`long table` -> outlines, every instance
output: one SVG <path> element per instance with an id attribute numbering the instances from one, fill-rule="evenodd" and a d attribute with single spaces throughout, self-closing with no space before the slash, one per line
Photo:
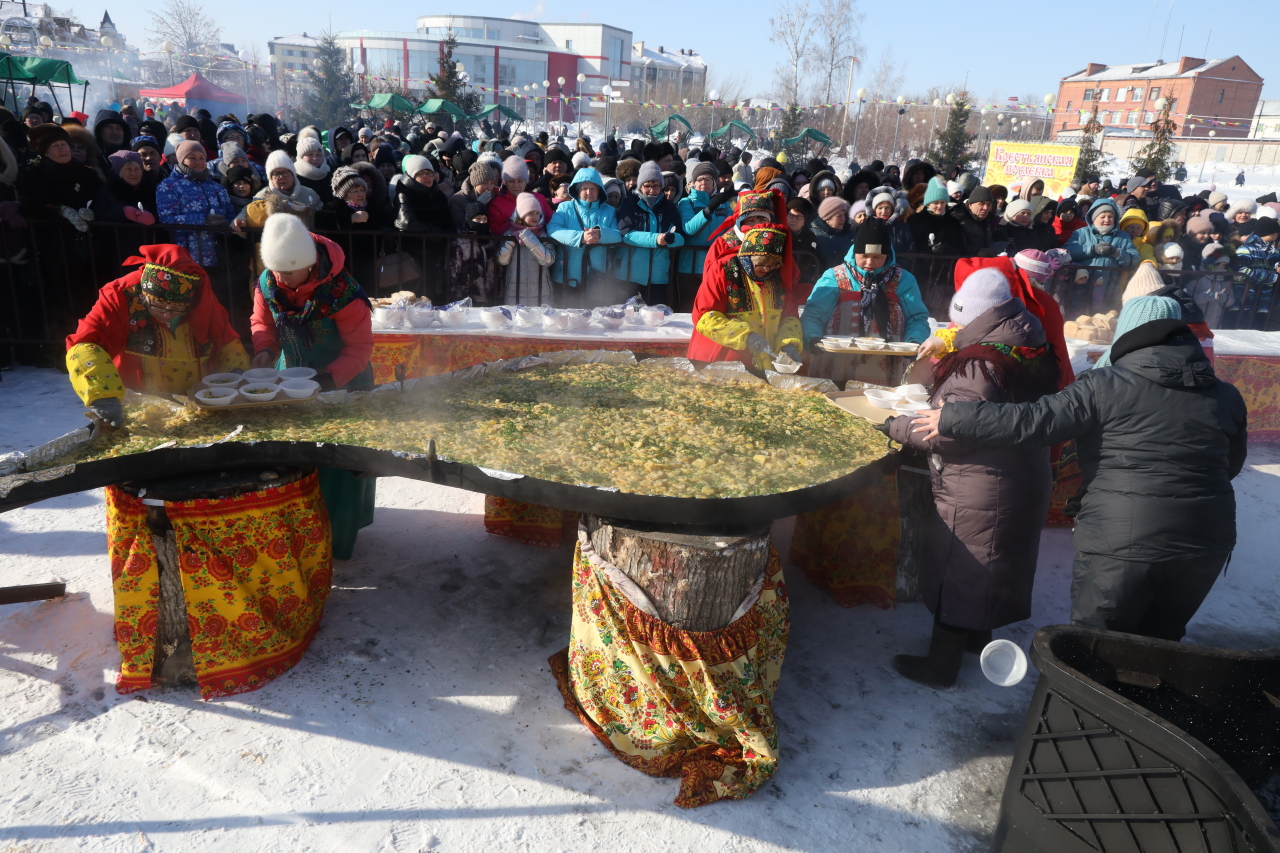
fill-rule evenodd
<path id="1" fill-rule="evenodd" d="M 693 327 L 691 314 L 674 314 L 664 326 L 652 327 L 627 324 L 617 329 L 590 328 L 578 331 L 495 330 L 485 327 L 478 319 L 459 327 L 446 328 L 437 326 L 420 329 L 374 330 L 375 341 L 372 359 L 375 383 L 394 382 L 396 364 L 404 364 L 407 378 L 437 375 L 480 363 L 536 353 L 580 349 L 630 350 L 669 357 L 685 356 Z"/>

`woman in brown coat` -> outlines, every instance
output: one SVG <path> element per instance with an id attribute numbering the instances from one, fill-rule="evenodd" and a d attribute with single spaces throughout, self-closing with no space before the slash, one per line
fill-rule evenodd
<path id="1" fill-rule="evenodd" d="M 892 664 L 901 675 L 936 689 L 954 688 L 964 651 L 978 652 L 990 641 L 992 629 L 1028 618 L 1041 531 L 1047 514 L 1052 488 L 1048 448 L 989 448 L 975 442 L 937 437 L 926 441 L 912 431 L 912 417 L 904 416 L 886 420 L 885 429 L 892 439 L 929 452 L 936 512 L 930 519 L 921 582 L 925 602 L 935 619 L 928 656 L 897 655 Z M 1057 365 L 1041 324 L 1010 291 L 1000 272 L 983 268 L 968 277 L 954 296 L 950 318 L 958 326 L 953 351 L 935 365 L 932 405 L 961 400 L 1003 402 L 1033 401 L 1057 390 Z"/>

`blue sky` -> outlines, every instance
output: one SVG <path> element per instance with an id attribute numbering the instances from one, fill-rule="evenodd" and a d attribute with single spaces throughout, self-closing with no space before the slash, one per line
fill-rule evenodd
<path id="1" fill-rule="evenodd" d="M 1083 68 L 1090 60 L 1111 64 L 1157 60 L 1171 1 L 1075 0 L 1071 2 L 1029 3 L 1024 0 L 992 0 L 958 7 L 953 0 L 913 0 L 900 6 L 862 1 L 864 62 L 857 75 L 865 82 L 887 47 L 905 77 L 902 93 L 923 92 L 933 85 L 951 88 L 967 82 L 979 100 L 1055 92 L 1059 78 Z M 736 74 L 747 80 L 747 95 L 768 95 L 781 51 L 767 39 L 773 2 L 693 3 L 660 6 L 641 2 L 583 4 L 564 0 L 489 0 L 466 8 L 497 17 L 519 16 L 544 21 L 592 20 L 631 29 L 635 39 L 672 49 L 697 48 L 709 62 L 714 82 Z M 1174 0 L 1162 58 L 1175 58 L 1181 37 L 1183 55 L 1204 56 L 1208 38 L 1208 59 L 1238 54 L 1268 81 L 1263 97 L 1280 97 L 1280 56 L 1274 49 L 1276 0 L 1241 0 L 1223 4 Z M 205 6 L 224 25 L 223 38 L 242 48 L 255 42 L 264 56 L 266 38 L 304 31 L 315 34 L 327 28 L 412 31 L 416 15 L 447 11 L 432 4 L 338 2 L 334 0 L 310 0 L 306 3 L 254 3 L 232 0 Z M 145 9 L 160 3 L 107 6 L 118 26 L 134 44 L 146 45 L 149 19 Z M 101 12 L 79 3 L 75 10 L 96 24 Z"/>

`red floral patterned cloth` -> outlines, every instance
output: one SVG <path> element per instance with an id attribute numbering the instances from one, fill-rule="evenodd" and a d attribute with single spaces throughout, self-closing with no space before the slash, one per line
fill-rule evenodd
<path id="1" fill-rule="evenodd" d="M 165 503 L 174 530 L 191 635 L 193 660 L 202 697 L 207 699 L 255 690 L 297 664 L 318 628 L 333 576 L 329 521 L 315 472 L 296 482 L 232 498 Z M 116 690 L 124 694 L 151 687 L 158 624 L 159 566 L 143 503 L 115 486 L 107 487 L 107 526 L 115 605 L 115 634 L 123 662 Z"/>
<path id="2" fill-rule="evenodd" d="M 1253 442 L 1280 443 L 1280 358 L 1273 357 L 1223 355 L 1219 354 L 1215 357 L 1214 371 L 1219 378 L 1235 385 L 1244 398 L 1248 412 L 1249 440 Z"/>

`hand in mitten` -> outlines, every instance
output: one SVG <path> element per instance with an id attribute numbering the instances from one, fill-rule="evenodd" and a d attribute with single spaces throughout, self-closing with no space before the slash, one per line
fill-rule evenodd
<path id="1" fill-rule="evenodd" d="M 154 225 L 156 221 L 155 216 L 149 212 L 144 210 L 127 206 L 123 208 L 124 217 L 133 223 L 148 226 Z"/>
<path id="2" fill-rule="evenodd" d="M 95 217 L 93 212 L 89 207 L 84 207 L 77 211 L 80 218 L 86 223 L 93 221 Z"/>
<path id="3" fill-rule="evenodd" d="M 798 349 L 793 344 L 789 344 L 782 347 L 781 352 L 789 357 L 794 362 L 800 362 L 802 357 Z"/>
<path id="4" fill-rule="evenodd" d="M 477 202 L 486 205 L 493 199 L 493 192 L 488 190 L 478 196 L 477 197 Z"/>
<path id="5" fill-rule="evenodd" d="M 710 212 L 714 211 L 736 197 L 739 193 L 731 187 L 717 192 L 710 198 L 706 209 Z"/>
<path id="6" fill-rule="evenodd" d="M 1109 243 L 1102 241 L 1094 245 L 1093 252 L 1094 254 L 1101 257 L 1109 257 L 1115 253 L 1115 248 Z"/>
<path id="7" fill-rule="evenodd" d="M 67 206 L 62 206 L 60 209 L 61 216 L 80 232 L 87 232 L 88 226 L 80 217 L 77 211 Z"/>
<path id="8" fill-rule="evenodd" d="M 894 418 L 890 417 L 885 419 L 882 423 L 876 423 L 872 425 L 875 430 L 882 432 L 885 436 L 890 436 L 890 426 Z"/>
<path id="9" fill-rule="evenodd" d="M 92 401 L 87 407 L 110 427 L 117 428 L 123 426 L 124 420 L 122 405 L 120 399 L 113 397 L 107 397 Z"/>
<path id="10" fill-rule="evenodd" d="M 754 354 L 759 354 L 763 352 L 772 352 L 769 342 L 764 336 L 758 333 L 752 332 L 747 335 L 746 343 L 747 349 Z"/>
<path id="11" fill-rule="evenodd" d="M 314 378 L 319 385 L 321 391 L 328 392 L 338 390 L 334 378 L 327 372 L 318 373 Z"/>
<path id="12" fill-rule="evenodd" d="M 522 244 L 529 248 L 532 248 L 539 243 L 536 237 L 530 229 L 525 229 L 519 232 L 518 238 Z"/>

